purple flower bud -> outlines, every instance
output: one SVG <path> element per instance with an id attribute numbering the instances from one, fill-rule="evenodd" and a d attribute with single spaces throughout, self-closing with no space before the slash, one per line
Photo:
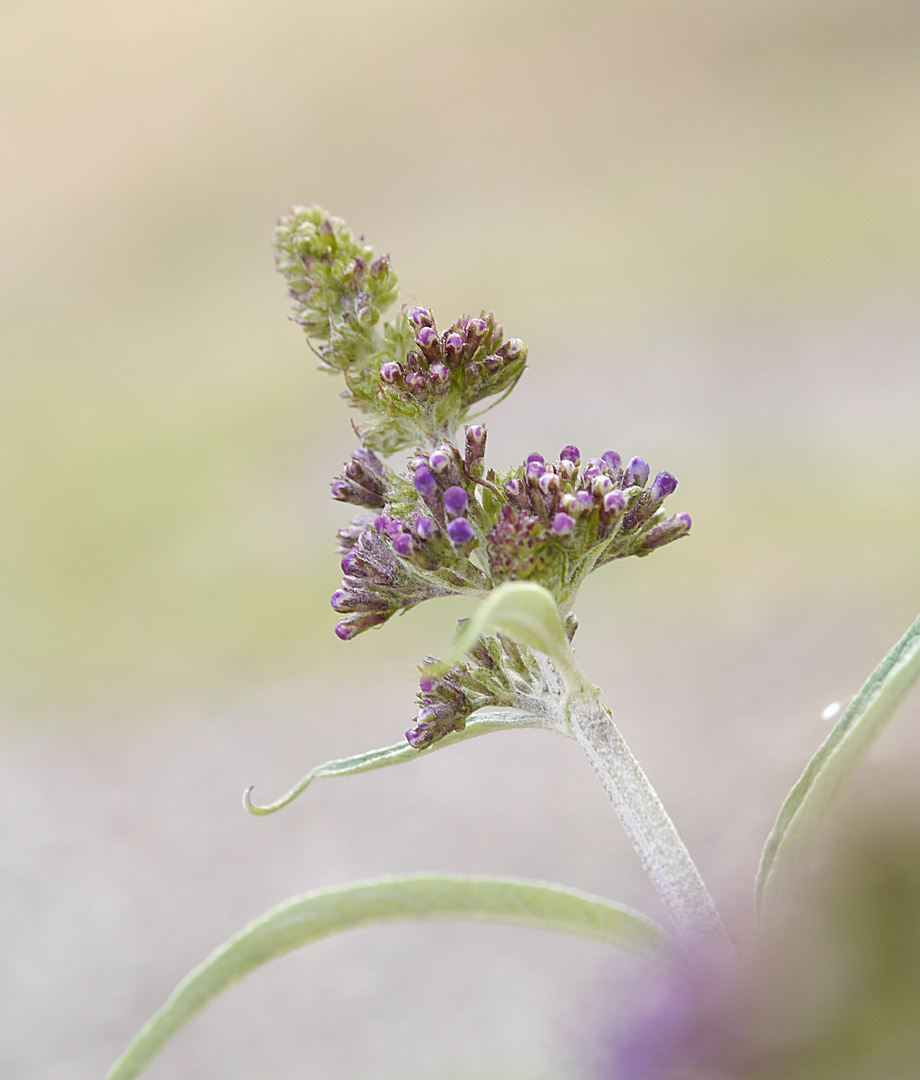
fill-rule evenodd
<path id="1" fill-rule="evenodd" d="M 483 446 L 486 441 L 486 425 L 478 424 L 466 426 L 465 432 L 467 445 Z"/>
<path id="2" fill-rule="evenodd" d="M 526 467 L 525 474 L 528 480 L 536 482 L 542 477 L 545 471 L 545 466 L 542 460 L 531 461 Z"/>
<path id="3" fill-rule="evenodd" d="M 374 520 L 374 529 L 379 534 L 383 533 L 386 529 L 391 519 L 386 515 L 382 515 Z"/>
<path id="4" fill-rule="evenodd" d="M 570 492 L 563 494 L 560 500 L 560 507 L 567 512 L 577 511 L 577 501 L 574 494 Z"/>
<path id="5" fill-rule="evenodd" d="M 401 371 L 401 365 L 393 360 L 382 364 L 380 371 L 380 376 L 385 382 L 393 384 L 399 376 Z"/>
<path id="6" fill-rule="evenodd" d="M 601 475 L 594 478 L 591 488 L 592 493 L 596 496 L 603 496 L 613 489 L 612 481 L 605 475 Z"/>
<path id="7" fill-rule="evenodd" d="M 451 458 L 449 454 L 442 449 L 437 449 L 430 454 L 428 461 L 431 469 L 434 473 L 439 474 L 445 471 L 449 466 L 451 462 Z"/>
<path id="8" fill-rule="evenodd" d="M 434 321 L 430 311 L 422 307 L 415 307 L 410 312 L 408 316 L 409 321 L 416 329 L 420 329 L 424 327 L 433 327 Z"/>
<path id="9" fill-rule="evenodd" d="M 653 482 L 649 490 L 651 497 L 657 502 L 662 501 L 674 492 L 678 483 L 675 477 L 668 472 L 663 470 L 658 473 Z"/>
<path id="10" fill-rule="evenodd" d="M 581 461 L 579 448 L 573 445 L 568 445 L 560 452 L 560 461 L 568 461 L 577 466 Z"/>
<path id="11" fill-rule="evenodd" d="M 450 373 L 448 368 L 444 365 L 440 363 L 433 363 L 429 369 L 429 377 L 432 382 L 442 387 L 446 387 L 450 379 Z"/>
<path id="12" fill-rule="evenodd" d="M 414 481 L 415 488 L 423 498 L 432 498 L 439 490 L 436 478 L 433 472 L 424 466 L 420 466 L 415 470 Z"/>
<path id="13" fill-rule="evenodd" d="M 553 493 L 559 493 L 561 486 L 558 476 L 551 472 L 547 472 L 539 477 L 538 484 L 540 490 L 543 495 L 548 497 Z"/>
<path id="14" fill-rule="evenodd" d="M 341 561 L 341 568 L 344 574 L 363 577 L 367 574 L 360 565 L 360 556 L 356 550 L 352 547 L 345 555 Z"/>
<path id="15" fill-rule="evenodd" d="M 560 512 L 555 515 L 553 522 L 553 529 L 557 536 L 564 537 L 568 537 L 573 533 L 575 525 L 574 519 L 566 513 Z"/>
<path id="16" fill-rule="evenodd" d="M 604 512 L 608 514 L 615 514 L 622 513 L 625 509 L 628 501 L 622 491 L 618 489 L 609 491 L 603 496 L 602 505 Z"/>
<path id="17" fill-rule="evenodd" d="M 522 357 L 526 352 L 526 348 L 521 340 L 516 338 L 511 338 L 502 345 L 498 352 L 506 361 L 513 361 Z"/>
<path id="18" fill-rule="evenodd" d="M 430 539 L 437 532 L 437 526 L 435 521 L 431 517 L 423 516 L 418 518 L 415 524 L 415 530 L 418 536 L 424 540 Z"/>
<path id="19" fill-rule="evenodd" d="M 522 492 L 521 482 L 517 478 L 513 478 L 505 484 L 505 491 L 513 500 L 517 500 L 521 498 Z"/>
<path id="20" fill-rule="evenodd" d="M 468 503 L 468 497 L 466 491 L 462 488 L 458 486 L 451 486 L 446 489 L 443 496 L 443 501 L 445 510 L 448 516 L 452 518 L 460 517 L 466 511 Z"/>
<path id="21" fill-rule="evenodd" d="M 332 497 L 339 501 L 351 501 L 350 494 L 353 486 L 346 481 L 341 479 L 335 481 L 332 485 L 331 489 Z"/>
<path id="22" fill-rule="evenodd" d="M 452 544 L 458 547 L 462 547 L 472 541 L 474 537 L 474 530 L 468 519 L 459 516 L 447 524 L 447 533 Z"/>
<path id="23" fill-rule="evenodd" d="M 439 681 L 436 677 L 425 675 L 419 681 L 419 687 L 422 694 L 429 694 L 435 690 Z"/>
<path id="24" fill-rule="evenodd" d="M 391 538 L 395 538 L 403 532 L 403 527 L 401 522 L 395 519 L 390 519 L 385 528 L 387 533 Z"/>
<path id="25" fill-rule="evenodd" d="M 405 736 L 410 746 L 417 750 L 421 750 L 428 746 L 433 739 L 428 731 L 428 725 L 424 724 L 418 724 L 406 732 Z"/>
<path id="26" fill-rule="evenodd" d="M 338 637 L 343 640 L 350 640 L 361 632 L 372 627 L 380 625 L 387 620 L 388 614 L 380 612 L 370 612 L 366 613 L 354 614 L 348 616 L 336 625 L 335 632 Z"/>
<path id="27" fill-rule="evenodd" d="M 438 342 L 438 335 L 432 326 L 426 326 L 421 327 L 416 336 L 416 341 L 421 348 L 426 351 Z"/>
<path id="28" fill-rule="evenodd" d="M 412 537 L 407 533 L 400 533 L 393 538 L 393 547 L 395 552 L 402 557 L 407 557 L 413 550 L 413 544 Z"/>
<path id="29" fill-rule="evenodd" d="M 537 452 L 532 452 L 527 458 L 525 464 L 530 464 L 534 462 L 538 462 L 542 465 L 545 464 L 545 458 L 541 454 Z"/>
<path id="30" fill-rule="evenodd" d="M 575 496 L 577 506 L 581 512 L 588 512 L 592 510 L 594 506 L 594 500 L 590 493 L 586 491 L 578 491 Z"/>
<path id="31" fill-rule="evenodd" d="M 650 469 L 648 463 L 642 458 L 637 456 L 630 459 L 627 466 L 625 482 L 627 486 L 637 485 L 643 488 L 649 477 Z"/>
<path id="32" fill-rule="evenodd" d="M 427 376 L 421 372 L 411 372 L 406 379 L 406 386 L 408 391 L 417 396 L 426 396 L 425 391 L 427 390 L 428 380 Z"/>
<path id="33" fill-rule="evenodd" d="M 691 516 L 686 512 L 681 512 L 676 514 L 673 519 L 675 523 L 680 523 L 683 527 L 685 532 L 690 530 L 692 523 Z"/>
<path id="34" fill-rule="evenodd" d="M 351 608 L 348 604 L 349 595 L 347 591 L 343 589 L 339 589 L 334 592 L 330 598 L 330 603 L 333 609 L 339 612 L 346 612 Z"/>
<path id="35" fill-rule="evenodd" d="M 612 471 L 616 471 L 620 469 L 622 461 L 621 455 L 614 451 L 608 450 L 602 455 L 602 459 L 607 466 Z"/>
<path id="36" fill-rule="evenodd" d="M 470 320 L 468 327 L 468 335 L 478 341 L 484 336 L 488 329 L 488 325 L 486 321 L 478 317 Z"/>
<path id="37" fill-rule="evenodd" d="M 447 335 L 445 342 L 446 349 L 454 352 L 458 352 L 464 347 L 464 340 L 461 334 L 455 331 Z"/>

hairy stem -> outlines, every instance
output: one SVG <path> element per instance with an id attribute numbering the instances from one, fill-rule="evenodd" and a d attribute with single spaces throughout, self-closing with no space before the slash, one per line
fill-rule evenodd
<path id="1" fill-rule="evenodd" d="M 586 682 L 575 663 L 565 674 L 568 685 L 567 714 L 573 733 L 599 777 L 657 893 L 667 908 L 682 941 L 721 948 L 730 947 L 729 939 L 708 891 L 687 849 L 654 789 L 614 723 L 610 713 L 599 699 L 597 689 Z"/>

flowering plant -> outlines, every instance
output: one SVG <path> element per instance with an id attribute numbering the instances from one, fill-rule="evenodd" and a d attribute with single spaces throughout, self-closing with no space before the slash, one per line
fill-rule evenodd
<path id="1" fill-rule="evenodd" d="M 500 470 L 486 463 L 487 429 L 473 409 L 498 402 L 511 392 L 525 369 L 527 350 L 518 338 L 507 338 L 491 313 L 463 317 L 441 331 L 427 307 L 401 308 L 388 322 L 383 317 L 398 295 L 388 256 L 379 257 L 339 219 L 314 206 L 296 209 L 280 221 L 275 236 L 278 268 L 287 280 L 296 315 L 325 371 L 344 376 L 346 402 L 360 413 L 359 444 L 332 485 L 332 497 L 355 508 L 353 516 L 337 533 L 343 580 L 331 599 L 338 636 L 345 642 L 425 600 L 451 595 L 469 595 L 482 601 L 471 618 L 462 622 L 451 653 L 422 663 L 416 719 L 401 743 L 316 767 L 284 796 L 267 806 L 255 805 L 248 789 L 243 804 L 254 814 L 269 814 L 290 803 L 316 777 L 349 774 L 408 761 L 466 739 L 512 727 L 544 727 L 579 741 L 673 922 L 673 934 L 625 905 L 558 886 L 514 879 L 423 874 L 374 880 L 294 898 L 249 925 L 188 976 L 113 1067 L 108 1080 L 133 1078 L 173 1034 L 221 990 L 254 967 L 329 934 L 364 924 L 402 919 L 469 918 L 535 925 L 588 936 L 656 961 L 683 954 L 724 957 L 734 949 L 711 898 L 675 827 L 576 657 L 572 644 L 577 624 L 572 608 L 578 590 L 592 570 L 628 556 L 644 557 L 689 533 L 691 517 L 664 508 L 678 481 L 663 469 L 653 477 L 647 461 L 608 450 L 587 458 L 571 443 L 552 461 L 535 451 L 519 464 Z M 920 673 L 920 619 L 881 664 L 842 716 L 789 795 L 765 847 L 756 887 L 758 913 L 815 826 L 831 796 Z"/>

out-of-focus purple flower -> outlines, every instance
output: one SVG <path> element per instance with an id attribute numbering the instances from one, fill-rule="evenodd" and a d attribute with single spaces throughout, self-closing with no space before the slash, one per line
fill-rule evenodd
<path id="1" fill-rule="evenodd" d="M 448 517 L 453 518 L 459 517 L 465 513 L 468 503 L 468 497 L 466 491 L 462 488 L 458 486 L 451 486 L 444 491 L 443 498 L 443 504 Z"/>
<path id="2" fill-rule="evenodd" d="M 474 538 L 475 534 L 472 526 L 466 518 L 458 517 L 451 521 L 447 526 L 447 533 L 452 544 L 457 547 L 463 547 L 471 542 Z"/>

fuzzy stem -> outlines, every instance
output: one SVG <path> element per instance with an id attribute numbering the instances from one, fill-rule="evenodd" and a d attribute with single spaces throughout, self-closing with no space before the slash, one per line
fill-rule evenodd
<path id="1" fill-rule="evenodd" d="M 567 672 L 568 689 L 567 714 L 573 733 L 599 777 L 657 893 L 667 908 L 682 941 L 686 944 L 704 944 L 708 947 L 730 948 L 730 943 L 718 912 L 688 851 L 654 789 L 614 723 L 610 713 L 599 699 L 596 689 L 580 678 L 580 685 L 572 685 L 575 668 Z"/>

